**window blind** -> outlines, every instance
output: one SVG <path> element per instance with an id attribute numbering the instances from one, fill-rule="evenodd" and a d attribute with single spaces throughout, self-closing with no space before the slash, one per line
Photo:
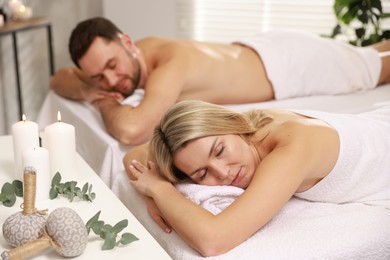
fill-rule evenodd
<path id="1" fill-rule="evenodd" d="M 204 41 L 223 42 L 228 42 L 236 40 L 241 37 L 253 35 L 253 34 L 279 28 L 299 29 L 318 34 L 330 34 L 336 23 L 336 21 L 333 11 L 333 0 L 224 0 L 176 0 L 177 16 L 177 36 L 183 38 L 187 38 Z"/>

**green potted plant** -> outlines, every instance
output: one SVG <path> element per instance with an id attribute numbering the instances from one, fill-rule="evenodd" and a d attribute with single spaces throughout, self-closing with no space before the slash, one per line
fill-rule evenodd
<path id="1" fill-rule="evenodd" d="M 390 13 L 385 13 L 383 12 L 381 0 L 336 0 L 333 7 L 337 20 L 337 24 L 334 28 L 330 37 L 335 38 L 343 37 L 350 43 L 357 46 L 366 46 L 390 38 L 390 30 L 384 30 L 381 25 L 382 20 L 390 17 Z"/>

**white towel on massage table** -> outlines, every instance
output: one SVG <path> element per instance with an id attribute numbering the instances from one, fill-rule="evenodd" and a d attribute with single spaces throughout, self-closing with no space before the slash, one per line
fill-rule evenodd
<path id="1" fill-rule="evenodd" d="M 276 217 L 260 230 L 247 240 L 235 248 L 224 254 L 210 259 L 224 260 L 229 259 L 369 259 L 390 259 L 390 211 L 381 206 L 371 206 L 355 203 L 348 204 L 316 203 L 303 200 L 293 197 Z M 204 259 L 192 249 L 174 232 L 167 234 L 160 229 L 148 215 L 144 202 L 136 191 L 129 183 L 126 175 L 123 173 L 118 175 L 112 189 L 122 201 L 163 247 L 174 259 Z M 242 192 L 239 188 L 224 186 L 204 186 L 192 184 L 181 184 L 177 187 L 185 196 L 216 214 L 232 203 L 235 197 L 239 196 Z M 236 225 L 240 225 L 240 219 L 237 219 Z"/>

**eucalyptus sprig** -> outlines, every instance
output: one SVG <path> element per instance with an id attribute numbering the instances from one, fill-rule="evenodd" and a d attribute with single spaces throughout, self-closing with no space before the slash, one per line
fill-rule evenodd
<path id="1" fill-rule="evenodd" d="M 7 207 L 11 207 L 15 204 L 16 200 L 16 197 L 23 197 L 23 184 L 22 182 L 18 180 L 14 180 L 12 183 L 6 182 L 2 187 L 0 195 L 0 201 L 3 205 Z"/>
<path id="2" fill-rule="evenodd" d="M 136 236 L 130 233 L 123 233 L 120 237 L 118 241 L 117 240 L 118 235 L 123 229 L 127 227 L 128 223 L 127 219 L 122 220 L 113 226 L 110 225 L 99 219 L 101 211 L 99 211 L 86 223 L 86 227 L 89 235 L 91 229 L 97 235 L 104 239 L 104 243 L 101 250 L 110 250 L 119 244 L 126 245 L 138 240 L 140 240 Z"/>
<path id="3" fill-rule="evenodd" d="M 77 182 L 75 181 L 71 181 L 63 183 L 61 183 L 61 176 L 59 172 L 57 172 L 53 178 L 52 180 L 50 192 L 50 199 L 55 199 L 60 194 L 66 197 L 72 202 L 75 197 L 77 197 L 81 200 L 89 201 L 91 202 L 95 199 L 96 195 L 92 190 L 92 184 L 85 183 L 83 187 L 81 188 L 77 187 Z"/>

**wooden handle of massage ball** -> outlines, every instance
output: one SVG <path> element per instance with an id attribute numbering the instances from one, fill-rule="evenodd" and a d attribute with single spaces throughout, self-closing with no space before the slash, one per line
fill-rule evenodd
<path id="1" fill-rule="evenodd" d="M 3 236 L 10 246 L 17 247 L 22 245 L 30 241 L 38 239 L 41 235 L 46 223 L 47 215 L 48 217 L 47 211 L 39 211 L 35 209 L 36 180 L 36 172 L 35 168 L 31 167 L 25 167 L 23 179 L 24 179 L 24 195 L 23 212 L 17 212 L 10 216 L 6 219 L 2 226 Z"/>
<path id="2" fill-rule="evenodd" d="M 28 243 L 12 250 L 3 252 L 1 256 L 3 260 L 10 260 L 23 259 L 32 256 L 50 246 L 54 248 L 59 255 L 66 257 L 75 257 L 83 253 L 88 241 L 87 240 L 88 234 L 84 223 L 78 214 L 72 209 L 63 207 L 55 209 L 48 217 L 46 225 L 46 230 L 47 234 L 44 234 L 41 238 Z"/>

